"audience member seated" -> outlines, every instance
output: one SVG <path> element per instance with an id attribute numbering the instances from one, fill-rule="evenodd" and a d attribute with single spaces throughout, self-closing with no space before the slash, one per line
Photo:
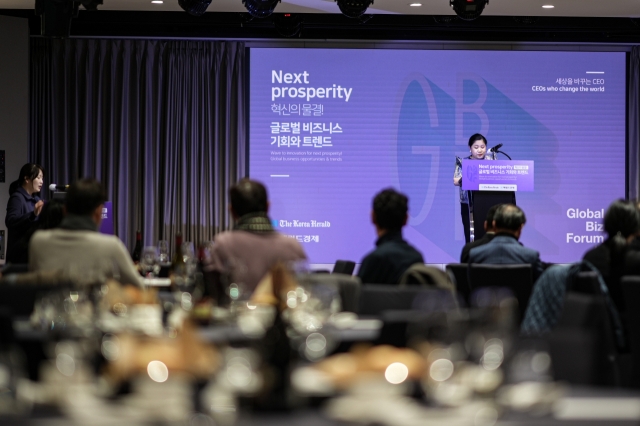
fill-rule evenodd
<path id="1" fill-rule="evenodd" d="M 640 227 L 640 216 L 636 206 L 632 203 L 622 200 L 618 200 L 611 204 L 607 210 L 603 221 L 604 229 L 608 236 L 603 243 L 585 253 L 583 260 L 587 261 L 589 265 L 582 263 L 570 265 L 555 265 L 548 268 L 536 283 L 525 316 L 522 326 L 522 332 L 526 334 L 538 334 L 550 331 L 555 327 L 561 314 L 567 288 L 578 273 L 582 271 L 589 271 L 595 268 L 601 275 L 609 291 L 610 296 L 619 314 L 624 316 L 625 308 L 620 282 L 620 278 L 625 275 L 640 275 L 640 269 L 637 265 L 640 260 L 640 243 L 638 239 Z"/>
<path id="2" fill-rule="evenodd" d="M 526 221 L 525 213 L 517 206 L 512 204 L 503 204 L 496 209 L 493 220 L 493 226 L 495 229 L 495 235 L 491 241 L 481 246 L 471 249 L 469 255 L 469 263 L 488 264 L 531 264 L 532 268 L 534 283 L 543 271 L 542 263 L 540 260 L 539 253 L 532 249 L 525 247 L 518 241 Z"/>
<path id="3" fill-rule="evenodd" d="M 483 225 L 484 227 L 485 233 L 482 238 L 479 239 L 466 244 L 463 248 L 461 253 L 460 262 L 463 263 L 468 263 L 470 250 L 474 248 L 488 243 L 494 238 L 495 234 L 495 229 L 493 225 L 493 219 L 495 212 L 500 205 L 493 205 L 487 212 L 486 218 Z"/>
<path id="4" fill-rule="evenodd" d="M 208 268 L 222 274 L 232 274 L 234 278 L 244 284 L 244 290 L 250 293 L 254 290 L 259 282 L 276 263 L 297 261 L 306 259 L 305 253 L 298 241 L 275 231 L 267 214 L 269 205 L 266 187 L 259 182 L 248 179 L 243 179 L 229 189 L 230 210 L 236 223 L 233 230 L 221 233 L 216 238 L 210 256 Z"/>
<path id="5" fill-rule="evenodd" d="M 640 275 L 640 234 L 632 237 L 628 245 L 628 249 L 625 257 L 625 261 L 623 269 L 623 275 Z"/>
<path id="6" fill-rule="evenodd" d="M 521 332 L 526 335 L 539 335 L 549 332 L 554 329 L 558 322 L 561 315 L 567 288 L 567 283 L 579 273 L 582 265 L 578 263 L 570 265 L 553 265 L 546 269 L 544 271 L 534 285 L 530 299 L 524 315 L 523 321 L 521 325 Z"/>
<path id="7" fill-rule="evenodd" d="M 29 266 L 31 271 L 51 271 L 60 270 L 64 275 L 80 284 L 93 284 L 96 279 L 101 279 L 99 274 L 106 275 L 102 278 L 114 278 L 125 284 L 142 285 L 142 278 L 137 271 L 125 246 L 116 236 L 105 235 L 98 232 L 102 217 L 102 211 L 106 196 L 104 189 L 98 181 L 91 179 L 83 179 L 72 184 L 68 189 L 65 204 L 66 213 L 58 229 L 40 230 L 34 233 L 29 246 Z"/>
<path id="8" fill-rule="evenodd" d="M 13 263 L 18 264 L 28 264 L 29 256 L 29 245 L 33 234 L 39 230 L 43 230 L 52 229 L 58 227 L 64 216 L 64 204 L 63 200 L 57 199 L 53 199 L 53 200 L 46 202 L 42 208 L 39 218 L 33 225 L 14 245 L 14 259 Z"/>
<path id="9" fill-rule="evenodd" d="M 401 229 L 406 225 L 408 218 L 408 197 L 392 189 L 385 189 L 376 195 L 373 201 L 373 207 L 371 219 L 375 227 L 378 238 L 376 242 L 376 249 L 365 256 L 361 263 L 358 276 L 364 284 L 397 284 L 405 271 L 412 265 L 416 263 L 424 263 L 423 255 L 403 239 Z"/>
<path id="10" fill-rule="evenodd" d="M 640 275 L 640 232 L 636 232 L 635 234 L 627 238 L 628 242 L 627 251 L 625 256 L 625 260 L 622 275 L 633 275 L 637 276 Z M 640 202 L 636 200 L 633 202 L 637 210 L 640 212 Z"/>
<path id="11" fill-rule="evenodd" d="M 603 243 L 585 253 L 583 259 L 595 266 L 601 274 L 609 290 L 610 296 L 621 314 L 626 311 L 620 280 L 623 275 L 637 275 L 640 271 L 636 263 L 640 258 L 640 254 L 637 250 L 639 245 L 636 239 L 640 234 L 640 213 L 634 203 L 626 200 L 617 200 L 609 206 L 605 214 L 603 224 L 607 237 Z"/>

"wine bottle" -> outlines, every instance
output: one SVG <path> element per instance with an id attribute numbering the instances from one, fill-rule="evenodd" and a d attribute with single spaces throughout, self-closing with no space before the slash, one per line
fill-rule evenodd
<path id="1" fill-rule="evenodd" d="M 138 264 L 140 261 L 142 249 L 142 235 L 140 230 L 137 230 L 136 235 L 136 243 L 133 251 L 131 255 L 132 259 L 135 264 Z"/>
<path id="2" fill-rule="evenodd" d="M 194 275 L 195 293 L 201 298 L 205 296 L 206 291 L 205 284 L 204 265 L 206 254 L 206 250 L 204 245 L 199 245 L 197 253 L 197 257 L 196 270 Z"/>
<path id="3" fill-rule="evenodd" d="M 182 235 L 178 233 L 175 238 L 175 242 L 174 255 L 172 260 L 171 269 L 172 282 L 178 289 L 182 289 L 184 287 L 186 278 L 186 264 L 184 258 L 182 247 Z"/>

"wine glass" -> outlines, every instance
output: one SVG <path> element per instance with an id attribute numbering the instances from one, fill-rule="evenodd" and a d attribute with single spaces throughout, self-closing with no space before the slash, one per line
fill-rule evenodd
<path id="1" fill-rule="evenodd" d="M 170 263 L 169 248 L 169 244 L 167 240 L 160 240 L 158 243 L 158 261 L 161 265 L 164 264 Z"/>
<path id="2" fill-rule="evenodd" d="M 224 271 L 221 277 L 227 298 L 229 299 L 224 302 L 228 303 L 232 314 L 237 314 L 239 307 L 249 299 L 251 293 L 247 291 L 246 284 L 247 267 L 241 259 L 233 258 L 224 259 Z"/>
<path id="3" fill-rule="evenodd" d="M 197 267 L 197 260 L 196 256 L 193 242 L 184 242 L 182 246 L 183 259 L 184 259 L 186 271 L 186 275 L 188 280 L 193 280 Z"/>
<path id="4" fill-rule="evenodd" d="M 182 244 L 182 251 L 185 263 L 186 263 L 190 260 L 195 258 L 195 256 L 194 243 L 192 242 L 187 241 Z"/>
<path id="5" fill-rule="evenodd" d="M 152 278 L 156 276 L 159 271 L 158 256 L 158 251 L 157 247 L 151 246 L 146 246 L 143 250 L 139 264 L 141 271 L 145 277 Z"/>

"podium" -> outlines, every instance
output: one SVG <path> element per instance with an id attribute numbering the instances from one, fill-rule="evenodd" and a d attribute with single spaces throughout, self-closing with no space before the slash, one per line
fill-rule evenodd
<path id="1" fill-rule="evenodd" d="M 481 238 L 485 235 L 485 230 L 483 224 L 486 218 L 488 210 L 493 206 L 497 204 L 516 204 L 516 195 L 515 191 L 469 191 L 470 199 L 470 208 L 469 212 L 470 218 L 470 230 L 471 242 Z"/>
<path id="2" fill-rule="evenodd" d="M 485 233 L 483 225 L 488 209 L 497 204 L 516 204 L 515 192 L 520 191 L 534 191 L 534 166 L 533 161 L 507 160 L 496 160 L 488 161 L 464 159 L 461 166 L 462 172 L 462 189 L 469 191 L 470 213 L 470 231 L 471 241 L 481 238 Z"/>

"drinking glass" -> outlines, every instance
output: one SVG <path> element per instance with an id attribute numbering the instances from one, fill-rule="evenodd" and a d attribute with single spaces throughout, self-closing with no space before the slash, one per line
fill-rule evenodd
<path id="1" fill-rule="evenodd" d="M 187 241 L 183 243 L 182 248 L 183 256 L 186 264 L 187 263 L 191 260 L 195 258 L 195 254 L 194 243 L 192 242 Z"/>
<path id="2" fill-rule="evenodd" d="M 165 264 L 170 263 L 169 249 L 169 245 L 167 240 L 160 240 L 158 243 L 158 262 L 161 264 Z"/>
<path id="3" fill-rule="evenodd" d="M 220 279 L 225 290 L 225 300 L 220 300 L 220 304 L 225 306 L 228 304 L 232 314 L 236 314 L 241 305 L 245 305 L 251 294 L 247 289 L 245 284 L 246 282 L 247 268 L 242 260 L 235 258 L 223 259 L 224 266 L 224 270 L 221 275 Z"/>
<path id="4" fill-rule="evenodd" d="M 151 246 L 146 246 L 143 250 L 139 264 L 141 271 L 145 277 L 150 278 L 154 278 L 159 272 L 160 266 L 158 262 L 158 251 L 157 247 Z"/>

